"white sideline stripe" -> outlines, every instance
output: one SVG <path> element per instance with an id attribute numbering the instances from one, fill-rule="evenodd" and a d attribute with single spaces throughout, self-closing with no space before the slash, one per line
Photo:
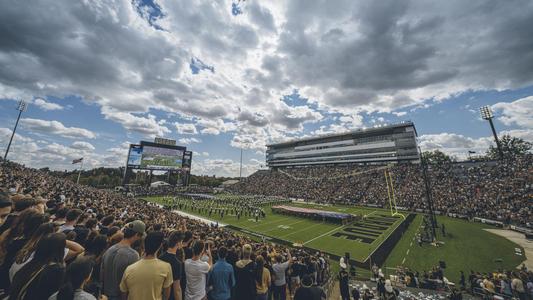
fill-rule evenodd
<path id="1" fill-rule="evenodd" d="M 184 211 L 175 210 L 171 211 L 179 215 L 187 217 L 191 219 L 197 220 L 203 222 L 207 224 L 210 224 L 217 223 L 217 221 L 213 221 L 196 215 L 183 212 Z M 226 224 L 218 222 L 219 227 L 223 227 L 227 225 Z"/>
<path id="2" fill-rule="evenodd" d="M 404 265 L 406 258 L 404 256 L 404 259 L 402 261 L 402 265 Z"/>
<path id="3" fill-rule="evenodd" d="M 293 232 L 287 235 L 279 236 L 279 238 L 284 238 L 297 233 L 308 230 L 308 229 L 321 225 L 323 225 L 323 223 L 320 223 L 316 224 L 306 228 Z"/>
<path id="4" fill-rule="evenodd" d="M 304 245 L 313 241 L 322 237 L 331 233 L 344 227 L 346 225 L 341 226 L 336 228 L 334 228 L 334 229 L 319 236 L 307 241 L 301 245 Z"/>

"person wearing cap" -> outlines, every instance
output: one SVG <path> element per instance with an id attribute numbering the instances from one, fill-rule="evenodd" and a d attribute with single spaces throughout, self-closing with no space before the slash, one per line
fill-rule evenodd
<path id="1" fill-rule="evenodd" d="M 118 300 L 121 296 L 121 292 L 119 286 L 123 275 L 126 268 L 139 260 L 139 253 L 131 247 L 134 243 L 142 239 L 145 235 L 146 226 L 141 220 L 137 220 L 130 223 L 126 224 L 122 231 L 124 236 L 122 240 L 108 249 L 104 254 L 102 258 L 101 273 L 100 271 L 103 290 L 103 294 L 107 296 L 111 300 Z"/>
<path id="2" fill-rule="evenodd" d="M 308 274 L 302 276 L 301 285 L 296 291 L 293 300 L 325 300 L 327 296 L 322 288 L 313 285 L 313 277 Z"/>

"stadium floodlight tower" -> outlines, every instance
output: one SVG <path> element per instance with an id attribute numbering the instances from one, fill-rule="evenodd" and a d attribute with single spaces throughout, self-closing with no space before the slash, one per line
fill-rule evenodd
<path id="1" fill-rule="evenodd" d="M 26 111 L 27 109 L 27 103 L 23 100 L 21 100 L 18 105 L 17 109 L 19 112 L 12 134 L 5 152 L 4 158 L 4 162 L 7 162 L 7 156 L 9 152 L 11 144 L 17 128 L 22 112 Z"/>
<path id="2" fill-rule="evenodd" d="M 494 117 L 492 110 L 490 106 L 485 105 L 485 106 L 480 107 L 480 112 L 482 119 L 487 120 L 488 120 L 495 140 L 499 155 L 500 159 L 503 159 L 503 153 L 494 125 L 492 120 Z"/>

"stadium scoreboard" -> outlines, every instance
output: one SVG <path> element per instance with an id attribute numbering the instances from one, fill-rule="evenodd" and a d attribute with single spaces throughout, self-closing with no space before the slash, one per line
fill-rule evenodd
<path id="1" fill-rule="evenodd" d="M 192 152 L 186 150 L 186 147 L 175 145 L 175 141 L 166 139 L 156 138 L 155 142 L 141 141 L 140 144 L 130 144 L 126 167 L 134 169 L 161 170 L 178 170 L 182 169 L 191 170 Z"/>

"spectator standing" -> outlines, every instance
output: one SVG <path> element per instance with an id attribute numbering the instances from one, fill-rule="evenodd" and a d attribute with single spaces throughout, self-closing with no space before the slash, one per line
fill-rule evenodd
<path id="1" fill-rule="evenodd" d="M 165 300 L 169 299 L 172 283 L 173 285 L 172 270 L 170 264 L 158 259 L 157 254 L 161 247 L 164 237 L 163 232 L 152 231 L 145 237 L 144 244 L 145 254 L 142 259 L 128 266 L 125 271 L 120 284 L 120 289 L 123 294 L 123 299 L 136 300 Z"/>
<path id="2" fill-rule="evenodd" d="M 82 214 L 82 211 L 79 209 L 72 209 L 67 212 L 66 216 L 66 220 L 64 224 L 59 227 L 59 232 L 64 232 L 62 233 L 68 234 L 69 232 L 74 230 L 76 225 L 79 218 Z"/>
<path id="3" fill-rule="evenodd" d="M 145 235 L 146 226 L 142 221 L 138 220 L 126 224 L 123 230 L 124 238 L 118 243 L 110 247 L 104 254 L 102 260 L 102 265 L 100 274 L 102 282 L 103 293 L 111 300 L 119 300 L 121 294 L 119 286 L 126 268 L 139 260 L 139 253 L 132 248 L 133 243 L 141 240 Z"/>
<path id="4" fill-rule="evenodd" d="M 283 262 L 283 257 L 280 255 L 276 256 L 276 262 L 273 266 L 274 274 L 275 278 L 274 282 L 273 291 L 274 300 L 286 300 L 286 278 L 285 274 L 292 262 L 291 252 L 287 249 L 287 261 Z"/>
<path id="5" fill-rule="evenodd" d="M 15 261 L 17 255 L 23 247 L 30 239 L 42 223 L 46 222 L 46 217 L 35 209 L 31 208 L 23 211 L 13 223 L 12 227 L 6 231 L 6 234 L 0 242 L 0 260 L 2 263 L 0 266 L 0 287 L 7 291 L 9 290 L 10 285 L 9 270 Z"/>
<path id="6" fill-rule="evenodd" d="M 301 276 L 303 276 L 305 267 L 304 265 L 299 262 L 297 257 L 293 257 L 293 264 L 290 266 L 289 271 L 289 279 L 290 279 L 289 283 L 289 287 L 290 295 L 292 296 L 300 285 L 301 280 Z M 302 263 L 303 263 L 303 257 L 302 259 Z"/>
<path id="7" fill-rule="evenodd" d="M 385 282 L 384 287 L 385 290 L 383 299 L 388 300 L 396 300 L 397 298 L 397 294 L 395 290 L 393 288 L 390 280 L 387 279 Z"/>
<path id="8" fill-rule="evenodd" d="M 515 292 L 515 296 L 519 298 L 521 300 L 525 300 L 526 298 L 525 290 L 523 282 L 517 272 L 516 272 L 514 273 L 513 274 L 513 278 L 511 282 L 511 286 L 513 291 Z"/>
<path id="9" fill-rule="evenodd" d="M 206 295 L 206 277 L 212 265 L 212 259 L 209 247 L 206 251 L 203 241 L 197 240 L 192 245 L 192 258 L 186 260 L 184 265 L 187 282 L 185 293 L 185 300 L 202 300 Z M 204 255 L 207 255 L 208 261 L 206 262 L 202 260 Z"/>
<path id="10" fill-rule="evenodd" d="M 97 300 L 94 296 L 88 293 L 83 290 L 85 283 L 89 281 L 94 265 L 94 261 L 91 257 L 78 258 L 68 266 L 65 275 L 65 282 L 58 291 L 48 298 L 48 300 L 66 299 L 79 300 Z"/>
<path id="11" fill-rule="evenodd" d="M 347 265 L 343 262 L 341 262 L 341 270 L 339 273 L 339 283 L 341 298 L 343 300 L 350 300 L 349 284 L 349 275 L 347 271 L 346 272 Z"/>
<path id="12" fill-rule="evenodd" d="M 234 270 L 235 270 L 236 283 L 235 290 L 235 300 L 245 300 L 254 299 L 256 294 L 255 271 L 255 263 L 251 260 L 252 248 L 249 244 L 245 244 L 242 249 L 242 259 L 236 262 Z"/>
<path id="13" fill-rule="evenodd" d="M 166 252 L 159 257 L 159 259 L 166 262 L 170 264 L 172 272 L 173 282 L 171 289 L 169 300 L 182 300 L 182 294 L 181 285 L 180 281 L 182 276 L 183 270 L 183 264 L 178 260 L 176 255 L 178 250 L 182 251 L 181 250 L 181 242 L 182 238 L 181 236 L 181 232 L 177 231 L 172 232 L 167 240 L 167 244 L 168 248 Z"/>
<path id="14" fill-rule="evenodd" d="M 231 290 L 235 285 L 235 280 L 233 267 L 228 263 L 226 261 L 227 252 L 227 248 L 223 247 L 219 247 L 217 252 L 218 254 L 218 260 L 213 266 L 212 270 L 210 271 L 209 282 L 210 291 L 209 292 L 209 300 L 229 300 L 231 297 Z"/>
<path id="15" fill-rule="evenodd" d="M 256 259 L 256 272 L 255 276 L 256 286 L 256 300 L 268 300 L 268 289 L 271 281 L 271 277 L 270 272 L 265 266 L 265 261 L 263 256 L 259 255 Z"/>
<path id="16" fill-rule="evenodd" d="M 19 300 L 46 299 L 59 289 L 63 281 L 65 270 L 63 259 L 66 243 L 66 236 L 61 233 L 55 233 L 39 241 L 38 245 L 35 252 L 34 258 L 15 274 L 11 288 L 9 300 Z"/>
<path id="17" fill-rule="evenodd" d="M 319 287 L 313 285 L 313 281 L 312 277 L 308 274 L 307 274 L 302 277 L 301 287 L 298 288 L 295 293 L 294 300 L 325 300 L 326 296 L 325 292 Z"/>
<path id="18" fill-rule="evenodd" d="M 11 212 L 12 208 L 12 203 L 10 199 L 9 198 L 8 193 L 1 191 L 0 192 L 0 226 L 2 226 Z"/>

